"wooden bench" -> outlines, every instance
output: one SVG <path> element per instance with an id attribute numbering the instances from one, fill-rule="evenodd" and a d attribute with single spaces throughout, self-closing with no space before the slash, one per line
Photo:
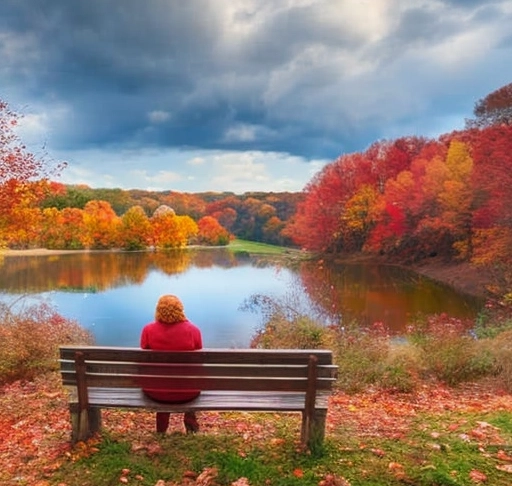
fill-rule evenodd
<path id="1" fill-rule="evenodd" d="M 325 419 L 328 406 L 328 398 L 336 378 L 337 368 L 332 362 L 332 353 L 328 350 L 308 350 L 206 349 L 195 351 L 169 352 L 117 347 L 77 346 L 61 346 L 60 351 L 60 367 L 63 384 L 71 388 L 70 403 L 73 442 L 85 440 L 101 429 L 101 408 L 140 408 L 152 411 L 182 412 L 189 411 L 244 411 L 267 412 L 302 412 L 301 442 L 311 448 L 321 445 L 325 434 Z M 160 403 L 149 398 L 142 391 L 142 387 L 148 388 L 191 389 L 201 389 L 201 394 L 192 401 L 178 404 Z"/>

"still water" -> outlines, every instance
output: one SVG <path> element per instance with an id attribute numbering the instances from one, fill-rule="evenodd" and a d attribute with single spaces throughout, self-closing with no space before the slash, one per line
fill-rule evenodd
<path id="1" fill-rule="evenodd" d="M 399 334 L 412 317 L 420 313 L 445 313 L 459 318 L 474 317 L 482 307 L 483 302 L 415 274 L 395 267 L 363 264 L 334 266 L 315 262 L 300 262 L 291 266 L 233 254 L 224 249 L 209 249 L 154 253 L 91 252 L 44 256 L 8 256 L 0 260 L 0 299 L 10 302 L 28 302 L 43 300 L 53 305 L 63 316 L 74 319 L 92 332 L 99 345 L 138 346 L 141 327 L 153 319 L 155 304 L 161 294 L 170 293 L 178 295 L 183 302 L 187 317 L 202 329 L 204 347 L 247 347 L 262 322 L 262 314 L 248 312 L 243 306 L 252 295 L 265 295 L 294 306 L 303 312 L 310 312 L 327 322 L 347 322 L 356 320 L 364 326 L 380 321 Z"/>

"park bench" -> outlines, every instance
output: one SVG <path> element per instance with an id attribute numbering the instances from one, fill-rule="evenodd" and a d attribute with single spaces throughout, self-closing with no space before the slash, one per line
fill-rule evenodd
<path id="1" fill-rule="evenodd" d="M 279 349 L 269 350 L 247 349 L 210 349 L 170 352 L 121 347 L 77 346 L 60 346 L 60 368 L 63 384 L 70 389 L 70 408 L 73 442 L 85 440 L 101 429 L 101 408 L 145 409 L 154 412 L 219 411 L 302 412 L 301 443 L 312 448 L 322 444 L 325 434 L 325 422 L 329 396 L 336 378 L 337 368 L 332 362 L 332 353 L 328 350 L 301 350 Z M 152 400 L 142 392 L 142 388 L 194 389 L 203 390 L 198 397 L 186 403 L 163 403 Z"/>

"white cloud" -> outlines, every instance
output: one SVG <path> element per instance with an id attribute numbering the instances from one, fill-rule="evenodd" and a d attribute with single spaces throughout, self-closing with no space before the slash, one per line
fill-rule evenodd
<path id="1" fill-rule="evenodd" d="M 202 157 L 192 157 L 191 159 L 187 161 L 187 165 L 188 164 L 192 166 L 200 166 L 205 164 L 205 159 Z"/>
<path id="2" fill-rule="evenodd" d="M 151 123 L 162 123 L 170 119 L 170 113 L 166 111 L 157 110 L 155 111 L 151 111 L 148 115 L 148 117 Z"/>
<path id="3" fill-rule="evenodd" d="M 162 150 L 119 151 L 113 150 L 108 153 L 92 150 L 75 153 L 61 176 L 61 182 L 69 184 L 85 184 L 95 188 L 105 187 L 112 188 L 156 190 L 154 191 L 173 190 L 182 192 L 229 191 L 241 193 L 252 191 L 293 192 L 302 190 L 312 176 L 326 164 L 327 160 L 309 160 L 284 153 L 253 151 L 186 151 L 170 149 Z"/>

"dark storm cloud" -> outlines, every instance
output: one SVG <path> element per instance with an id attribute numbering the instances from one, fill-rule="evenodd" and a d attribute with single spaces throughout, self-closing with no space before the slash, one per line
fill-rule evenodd
<path id="1" fill-rule="evenodd" d="M 510 37 L 500 36 L 505 24 L 512 25 L 510 2 L 447 1 L 435 3 L 391 0 L 351 2 L 341 1 L 322 2 L 298 0 L 283 8 L 284 2 L 251 0 L 226 1 L 110 0 L 3 0 L 0 6 L 0 32 L 8 62 L 0 70 L 1 81 L 18 100 L 54 109 L 52 130 L 55 147 L 68 150 L 95 147 L 141 146 L 276 151 L 311 157 L 334 158 L 343 151 L 362 150 L 375 139 L 426 130 L 427 134 L 445 129 L 442 119 L 468 116 L 474 101 L 512 76 L 512 67 L 502 68 L 502 78 L 490 79 L 456 42 L 465 33 L 495 25 L 503 57 L 511 58 Z M 491 54 L 482 54 L 487 69 L 497 69 Z"/>

